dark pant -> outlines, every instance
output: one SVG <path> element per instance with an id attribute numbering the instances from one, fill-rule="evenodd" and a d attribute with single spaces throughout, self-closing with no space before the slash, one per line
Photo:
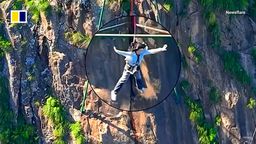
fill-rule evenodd
<path id="1" fill-rule="evenodd" d="M 127 70 L 125 68 L 121 77 L 118 81 L 114 88 L 114 90 L 113 90 L 116 95 L 120 90 L 123 85 L 124 84 L 125 84 L 130 77 L 130 76 L 134 76 L 136 80 L 136 87 L 139 89 L 141 89 L 145 87 L 142 79 L 141 72 L 142 71 L 138 70 L 133 74 L 132 74 Z"/>

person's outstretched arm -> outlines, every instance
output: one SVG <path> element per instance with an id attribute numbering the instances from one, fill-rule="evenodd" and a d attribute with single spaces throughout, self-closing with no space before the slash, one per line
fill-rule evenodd
<path id="1" fill-rule="evenodd" d="M 148 50 L 146 47 L 146 50 L 145 55 L 154 54 L 165 51 L 167 51 L 167 44 L 166 44 L 161 48 L 152 49 Z"/>
<path id="2" fill-rule="evenodd" d="M 118 50 L 117 50 L 115 46 L 113 47 L 115 52 L 120 55 L 125 56 L 125 57 L 131 55 L 131 52 L 124 51 Z"/>

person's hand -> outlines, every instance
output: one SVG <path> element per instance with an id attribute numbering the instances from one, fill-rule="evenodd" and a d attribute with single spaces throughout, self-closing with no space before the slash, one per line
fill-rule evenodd
<path id="1" fill-rule="evenodd" d="M 163 51 L 167 51 L 167 44 L 166 44 L 162 47 Z"/>
<path id="2" fill-rule="evenodd" d="M 114 45 L 113 49 L 116 50 L 116 47 Z"/>

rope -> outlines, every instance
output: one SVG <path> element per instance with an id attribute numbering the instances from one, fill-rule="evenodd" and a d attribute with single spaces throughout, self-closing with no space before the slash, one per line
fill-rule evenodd
<path id="1" fill-rule="evenodd" d="M 154 34 L 95 34 L 95 36 L 110 37 L 172 37 L 172 36 L 168 34 L 169 35 L 165 34 L 160 34 L 162 35 Z"/>
<path id="2" fill-rule="evenodd" d="M 103 0 L 103 5 L 102 5 L 99 19 L 98 25 L 98 29 L 100 29 L 102 21 L 104 9 L 106 1 L 107 0 Z"/>
<path id="3" fill-rule="evenodd" d="M 125 22 L 123 23 L 111 26 L 104 28 L 100 29 L 99 32 L 103 31 L 114 28 L 125 25 L 126 24 L 128 23 Z"/>
<path id="4" fill-rule="evenodd" d="M 87 97 L 88 93 L 88 87 L 89 83 L 88 80 L 87 80 L 84 85 L 83 97 L 81 106 L 80 111 L 82 114 L 85 110 L 85 101 Z"/>
<path id="5" fill-rule="evenodd" d="M 168 34 L 169 36 L 169 32 L 168 31 L 155 28 L 147 26 L 142 25 L 140 24 L 136 24 L 136 26 L 150 30 L 156 31 L 162 33 Z"/>

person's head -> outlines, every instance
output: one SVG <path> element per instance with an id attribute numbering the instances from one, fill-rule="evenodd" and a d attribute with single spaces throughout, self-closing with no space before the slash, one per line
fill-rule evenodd
<path id="1" fill-rule="evenodd" d="M 142 43 L 135 43 L 133 47 L 133 50 L 131 51 L 133 51 L 138 55 L 145 49 L 146 45 Z"/>

